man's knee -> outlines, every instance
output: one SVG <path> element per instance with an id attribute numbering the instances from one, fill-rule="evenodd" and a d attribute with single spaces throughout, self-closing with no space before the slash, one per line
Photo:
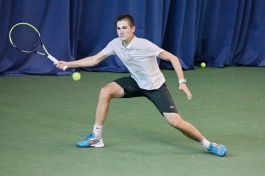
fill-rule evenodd
<path id="1" fill-rule="evenodd" d="M 115 83 L 110 83 L 101 88 L 99 96 L 100 99 L 109 99 L 121 96 L 123 92 L 121 89 L 123 89 L 120 86 Z"/>
<path id="2" fill-rule="evenodd" d="M 181 128 L 183 119 L 181 117 L 178 113 L 163 113 L 166 119 L 169 124 L 170 125 L 175 128 L 179 129 Z"/>

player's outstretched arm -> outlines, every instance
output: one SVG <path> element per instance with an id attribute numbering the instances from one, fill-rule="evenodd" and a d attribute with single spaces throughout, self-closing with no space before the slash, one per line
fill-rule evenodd
<path id="1" fill-rule="evenodd" d="M 90 56 L 79 60 L 67 62 L 63 61 L 59 61 L 56 66 L 57 68 L 61 69 L 68 68 L 66 69 L 71 68 L 77 68 L 86 67 L 90 67 L 94 66 L 98 64 L 102 61 L 108 57 L 101 52 L 99 52 L 99 53 L 93 56 Z"/>

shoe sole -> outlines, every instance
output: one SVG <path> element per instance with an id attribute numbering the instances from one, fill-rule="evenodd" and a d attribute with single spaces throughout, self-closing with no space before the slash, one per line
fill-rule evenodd
<path id="1" fill-rule="evenodd" d="M 76 147 L 83 148 L 103 148 L 104 146 L 104 144 L 99 144 L 101 145 L 96 145 L 84 146 L 76 145 Z"/>

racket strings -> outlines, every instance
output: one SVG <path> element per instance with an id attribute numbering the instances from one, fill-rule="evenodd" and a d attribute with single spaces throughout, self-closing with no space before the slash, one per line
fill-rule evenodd
<path id="1" fill-rule="evenodd" d="M 27 25 L 18 25 L 12 30 L 11 34 L 11 38 L 14 46 L 20 50 L 22 50 L 28 52 L 35 52 L 40 48 L 41 44 L 41 39 L 38 32 L 36 30 L 31 27 Z"/>

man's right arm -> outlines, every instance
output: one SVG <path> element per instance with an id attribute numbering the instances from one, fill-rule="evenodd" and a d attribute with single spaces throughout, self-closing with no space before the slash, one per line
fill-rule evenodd
<path id="1" fill-rule="evenodd" d="M 108 57 L 109 56 L 104 55 L 102 52 L 99 52 L 99 53 L 93 56 L 90 56 L 79 60 L 67 62 L 63 61 L 59 61 L 56 66 L 56 67 L 60 69 L 67 68 L 67 69 L 70 68 L 76 68 L 87 67 L 91 67 L 97 65 L 102 61 Z"/>

